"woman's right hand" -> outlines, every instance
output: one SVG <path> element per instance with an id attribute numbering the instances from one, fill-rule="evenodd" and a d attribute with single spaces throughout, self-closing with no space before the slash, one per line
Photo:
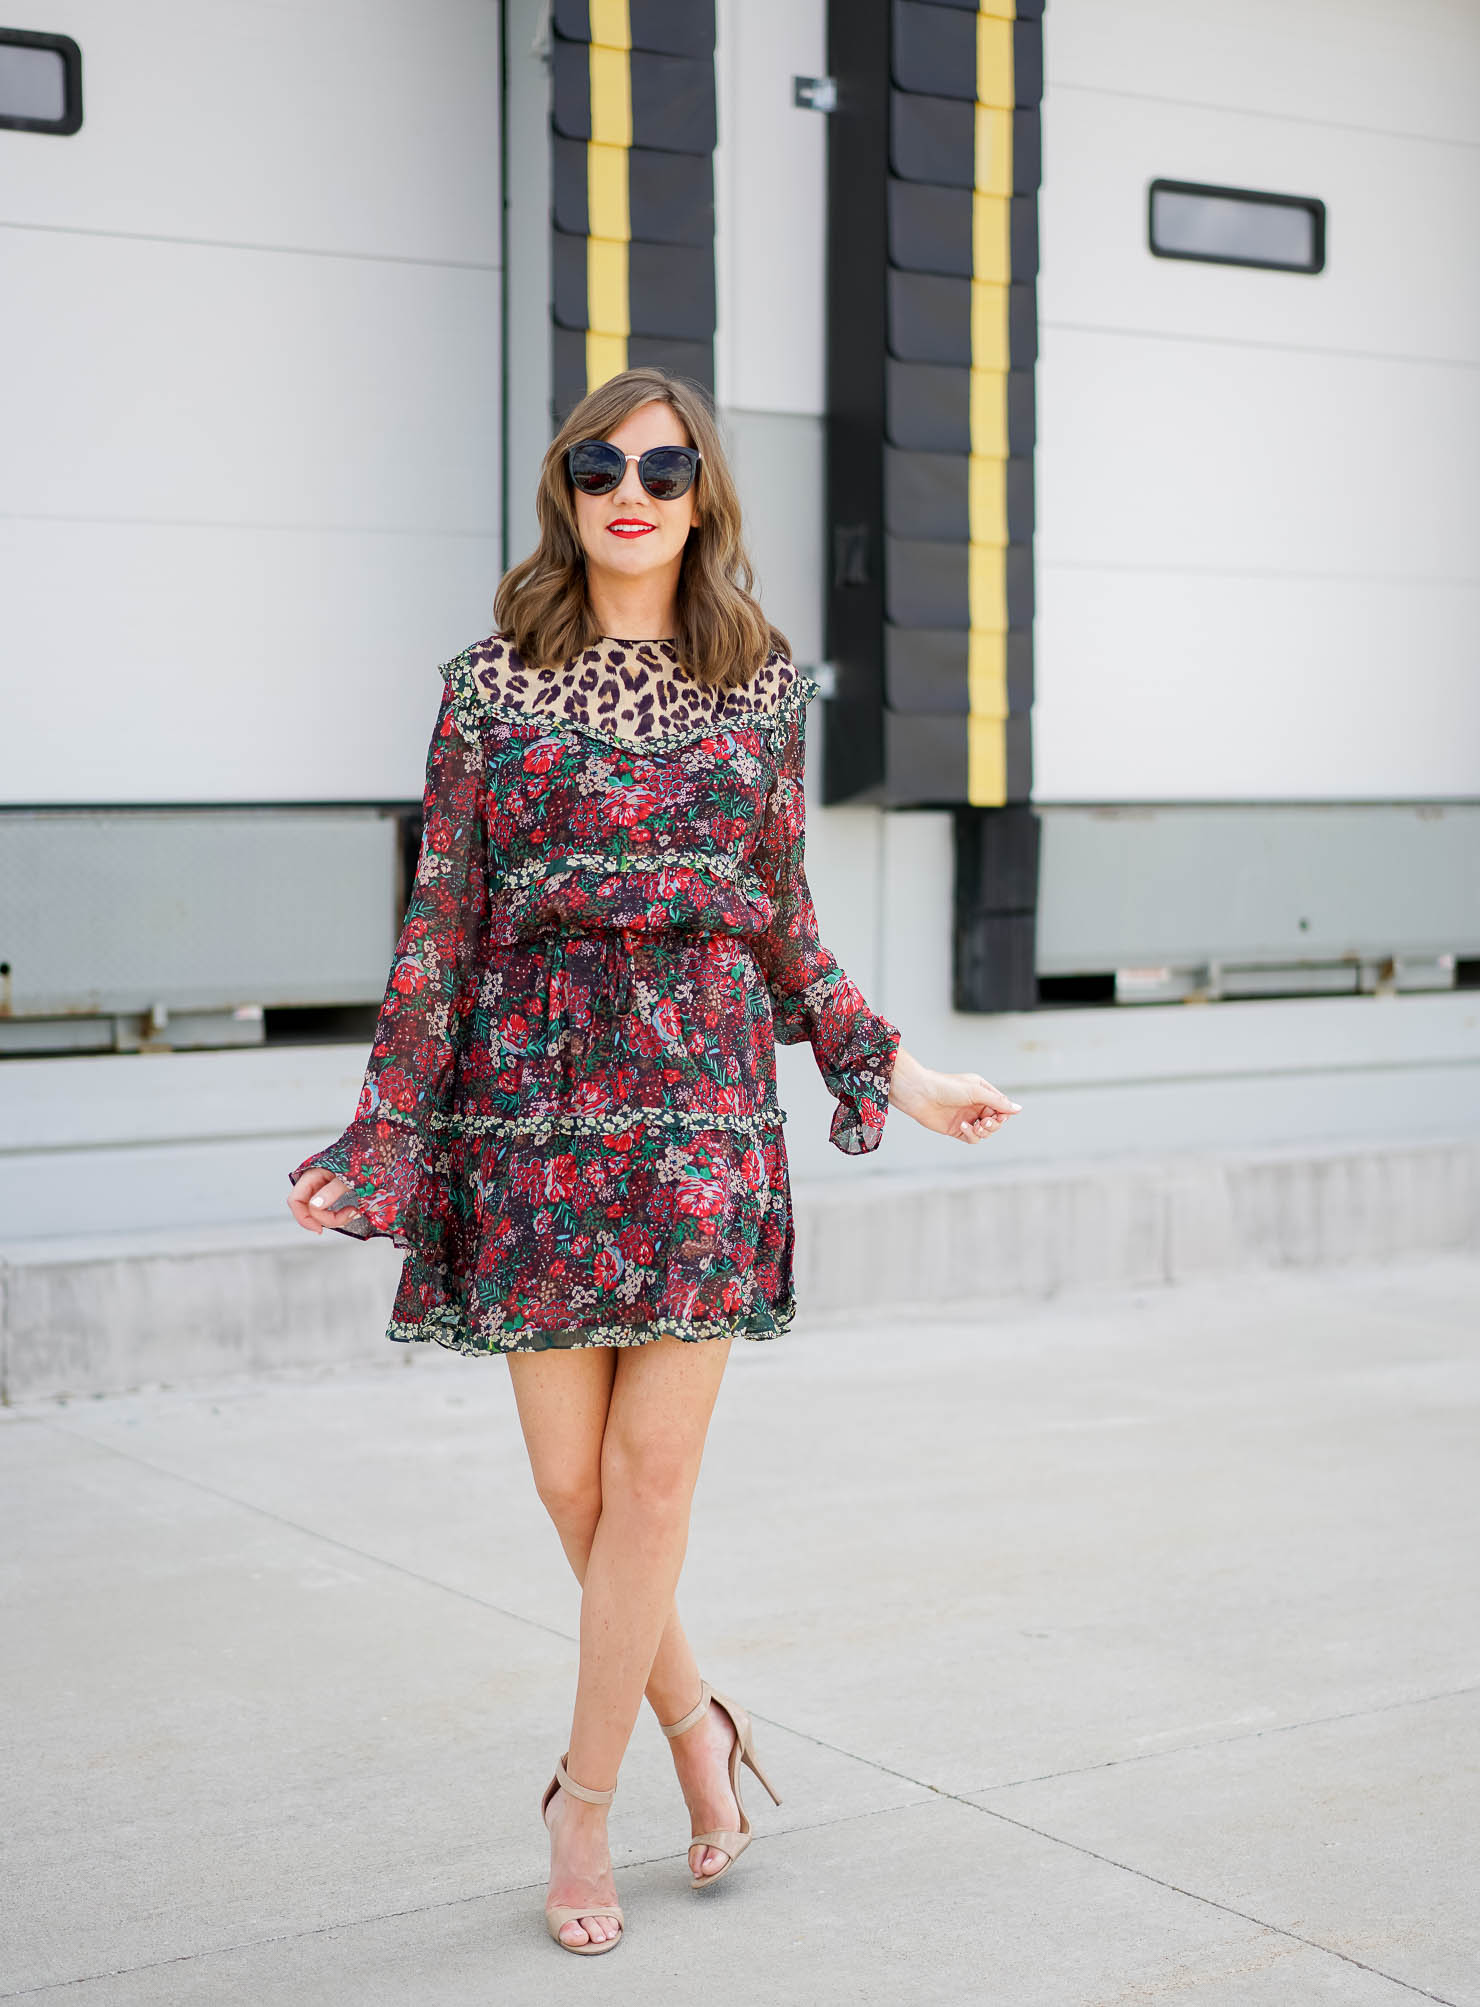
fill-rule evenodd
<path id="1" fill-rule="evenodd" d="M 342 1178 L 322 1167 L 316 1166 L 305 1171 L 292 1188 L 287 1203 L 296 1221 L 307 1230 L 321 1235 L 327 1223 L 337 1228 L 361 1217 L 353 1206 L 334 1212 L 335 1203 L 351 1189 Z"/>

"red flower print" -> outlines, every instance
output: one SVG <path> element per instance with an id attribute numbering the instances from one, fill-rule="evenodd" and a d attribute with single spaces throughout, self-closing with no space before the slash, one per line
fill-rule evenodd
<path id="1" fill-rule="evenodd" d="M 599 1251 L 592 1265 L 594 1277 L 600 1287 L 608 1291 L 613 1288 L 621 1273 L 623 1265 L 622 1258 L 615 1248 L 609 1245 Z"/>
<path id="2" fill-rule="evenodd" d="M 661 805 L 656 790 L 638 785 L 632 785 L 612 793 L 605 804 L 607 819 L 618 827 L 632 828 L 643 821 Z"/>
<path id="3" fill-rule="evenodd" d="M 387 1068 L 381 1075 L 380 1084 L 382 1101 L 401 1112 L 408 1113 L 415 1108 L 417 1096 L 415 1084 L 406 1074 L 396 1068 Z"/>
<path id="4" fill-rule="evenodd" d="M 542 740 L 529 747 L 523 758 L 522 765 L 525 772 L 535 774 L 549 774 L 560 760 L 560 748 L 558 742 L 551 740 Z"/>
<path id="5" fill-rule="evenodd" d="M 652 1013 L 652 1021 L 656 1029 L 665 1040 L 671 1043 L 679 1042 L 682 1035 L 682 1025 L 677 1011 L 671 999 L 665 997 Z"/>
<path id="6" fill-rule="evenodd" d="M 718 1181 L 685 1179 L 676 1184 L 674 1199 L 676 1210 L 680 1216 L 705 1221 L 712 1220 L 724 1211 L 724 1192 Z"/>
<path id="7" fill-rule="evenodd" d="M 651 1237 L 644 1227 L 636 1223 L 632 1223 L 623 1228 L 618 1240 L 623 1253 L 628 1259 L 640 1266 L 650 1266 L 654 1260 L 655 1250 Z"/>

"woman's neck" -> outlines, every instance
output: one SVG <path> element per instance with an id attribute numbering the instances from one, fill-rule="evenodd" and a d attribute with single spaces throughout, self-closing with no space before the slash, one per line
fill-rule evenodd
<path id="1" fill-rule="evenodd" d="M 677 619 L 677 567 L 656 576 L 631 577 L 602 572 L 587 564 L 587 589 L 590 606 L 602 634 L 623 639 L 662 639 L 674 636 Z"/>

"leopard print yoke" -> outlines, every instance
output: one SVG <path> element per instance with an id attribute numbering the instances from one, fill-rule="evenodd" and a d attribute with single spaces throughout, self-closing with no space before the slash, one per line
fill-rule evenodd
<path id="1" fill-rule="evenodd" d="M 745 687 L 719 692 L 691 677 L 683 670 L 674 644 L 669 640 L 627 641 L 605 637 L 566 664 L 530 668 L 509 639 L 496 634 L 466 650 L 456 663 L 466 671 L 463 685 L 470 714 L 476 716 L 479 698 L 490 714 L 524 714 L 537 719 L 555 719 L 639 749 L 652 750 L 689 738 L 746 725 L 770 726 L 804 680 L 786 656 L 773 649 Z"/>

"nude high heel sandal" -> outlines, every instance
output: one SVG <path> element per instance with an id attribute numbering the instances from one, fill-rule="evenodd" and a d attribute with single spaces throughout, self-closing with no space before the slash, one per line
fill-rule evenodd
<path id="1" fill-rule="evenodd" d="M 741 1852 L 750 1844 L 753 1829 L 740 1797 L 738 1774 L 742 1761 L 754 1774 L 778 1807 L 781 1799 L 758 1763 L 748 1712 L 701 1681 L 701 1698 L 693 1709 L 673 1724 L 661 1725 L 664 1736 L 672 1740 L 700 1722 L 712 1700 L 728 1714 L 736 1732 L 729 1759 L 729 1784 L 739 1812 L 740 1825 L 737 1831 L 718 1830 L 693 1836 L 688 1844 L 690 1853 L 695 1846 L 712 1847 L 729 1855 L 723 1866 L 709 1875 L 693 1875 L 690 1886 L 698 1890 L 717 1882 L 732 1868 Z"/>
<path id="2" fill-rule="evenodd" d="M 550 1935 L 564 1950 L 583 1955 L 595 1955 L 611 1950 L 625 1939 L 625 1922 L 620 1906 L 592 1903 L 575 1907 L 546 1904 L 545 1915 Z M 610 1804 L 615 1796 L 616 1786 L 606 1791 L 594 1791 L 575 1782 L 569 1777 L 564 1758 L 557 1760 L 555 1773 L 541 1800 L 541 1815 L 548 1828 L 547 1811 L 558 1789 L 563 1789 L 574 1797 L 588 1803 L 600 1805 Z M 559 1936 L 560 1929 L 569 1922 L 587 1916 L 614 1919 L 621 1927 L 617 1936 L 602 1942 L 570 1943 Z"/>

